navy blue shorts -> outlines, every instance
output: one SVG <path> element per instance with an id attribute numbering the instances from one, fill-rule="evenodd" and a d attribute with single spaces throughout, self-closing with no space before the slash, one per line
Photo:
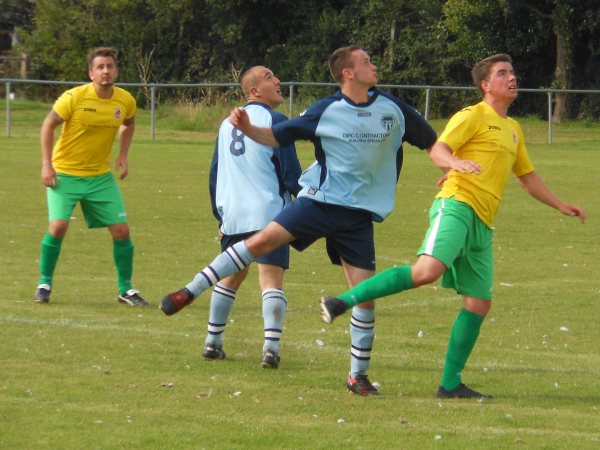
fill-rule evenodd
<path id="1" fill-rule="evenodd" d="M 289 245 L 284 245 L 268 254 L 256 259 L 256 263 L 273 265 L 281 267 L 284 269 L 289 269 L 289 253 L 290 255 Z M 221 242 L 221 247 L 222 251 L 236 243 L 245 240 L 257 232 L 249 232 L 251 233 L 246 233 L 231 235 L 223 235 Z"/>
<path id="2" fill-rule="evenodd" d="M 367 270 L 375 270 L 375 252 L 373 227 L 371 213 L 364 210 L 348 208 L 343 206 L 321 203 L 305 197 L 299 197 L 277 215 L 273 220 L 282 226 L 297 239 L 290 243 L 297 251 L 302 251 L 320 238 L 325 238 L 327 252 L 332 263 L 341 265 L 341 258 L 352 266 Z"/>

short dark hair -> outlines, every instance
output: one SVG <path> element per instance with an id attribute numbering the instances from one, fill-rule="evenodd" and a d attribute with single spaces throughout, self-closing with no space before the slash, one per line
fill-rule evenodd
<path id="1" fill-rule="evenodd" d="M 264 66 L 253 66 L 247 70 L 241 75 L 240 79 L 240 83 L 244 96 L 247 97 L 250 95 L 252 87 L 255 87 L 257 81 L 256 78 L 256 71 L 260 68 L 264 68 Z"/>
<path id="2" fill-rule="evenodd" d="M 354 67 L 354 62 L 352 58 L 352 52 L 363 49 L 361 47 L 354 45 L 348 46 L 336 49 L 331 55 L 328 63 L 330 72 L 332 76 L 337 83 L 341 83 L 343 79 L 342 73 L 344 69 Z"/>
<path id="3" fill-rule="evenodd" d="M 99 56 L 108 57 L 112 57 L 116 67 L 117 65 L 117 60 L 118 52 L 115 48 L 109 47 L 99 47 L 92 49 L 88 55 L 87 61 L 88 63 L 88 69 L 92 69 L 93 62 L 95 58 Z"/>
<path id="4" fill-rule="evenodd" d="M 505 53 L 499 53 L 488 57 L 481 60 L 474 65 L 471 72 L 473 82 L 483 95 L 484 93 L 481 87 L 481 82 L 488 79 L 490 72 L 491 68 L 495 63 L 502 62 L 507 62 L 512 64 L 512 59 L 510 55 Z"/>

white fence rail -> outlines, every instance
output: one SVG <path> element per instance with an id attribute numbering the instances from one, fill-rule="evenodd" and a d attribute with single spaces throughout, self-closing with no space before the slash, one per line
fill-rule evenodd
<path id="1" fill-rule="evenodd" d="M 118 83 L 119 86 L 128 87 L 143 88 L 150 91 L 151 136 L 155 140 L 156 123 L 157 89 L 186 88 L 213 88 L 217 87 L 238 88 L 239 83 Z M 59 85 L 81 85 L 85 82 L 14 79 L 0 79 L 0 83 L 5 84 L 6 122 L 6 134 L 9 138 L 12 134 L 11 103 L 13 96 L 13 85 L 24 84 Z M 554 96 L 558 93 L 591 94 L 600 94 L 600 90 L 581 90 L 571 89 L 567 90 L 549 89 L 532 89 L 520 88 L 518 91 L 545 94 L 547 98 L 548 141 L 551 145 L 553 135 L 552 120 Z M 424 115 L 427 120 L 429 116 L 432 90 L 452 90 L 473 91 L 474 87 L 419 85 L 378 84 L 378 87 L 385 89 L 404 89 L 425 91 L 425 100 Z M 281 85 L 289 88 L 289 103 L 288 114 L 291 118 L 294 113 L 294 88 L 301 86 L 336 87 L 336 83 L 302 82 L 282 82 Z"/>

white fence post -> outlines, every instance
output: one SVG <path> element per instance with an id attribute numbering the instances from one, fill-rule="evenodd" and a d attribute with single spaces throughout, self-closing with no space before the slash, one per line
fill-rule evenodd
<path id="1" fill-rule="evenodd" d="M 549 144 L 552 144 L 553 131 L 552 126 L 552 91 L 548 91 L 548 140 Z"/>
<path id="2" fill-rule="evenodd" d="M 294 107 L 293 109 L 294 95 L 294 85 L 292 82 L 289 87 L 289 113 L 288 117 L 291 118 L 293 117 L 293 113 Z"/>
<path id="3" fill-rule="evenodd" d="M 10 97 L 10 93 L 11 85 L 10 81 L 7 81 L 6 84 L 6 124 L 7 136 L 11 138 L 11 114 Z"/>
<path id="4" fill-rule="evenodd" d="M 431 89 L 432 88 L 428 87 L 426 89 L 426 95 L 425 110 L 424 117 L 427 121 L 428 120 L 430 108 L 430 97 Z"/>
<path id="5" fill-rule="evenodd" d="M 155 139 L 155 116 L 156 112 L 155 103 L 155 90 L 156 90 L 155 86 L 152 86 L 151 89 L 151 138 L 154 143 Z"/>

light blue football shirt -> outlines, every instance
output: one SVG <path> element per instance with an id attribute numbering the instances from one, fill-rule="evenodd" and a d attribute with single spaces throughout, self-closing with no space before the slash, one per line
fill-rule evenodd
<path id="1" fill-rule="evenodd" d="M 291 195 L 297 195 L 300 189 L 298 182 L 301 170 L 293 142 L 280 148 L 272 148 L 253 141 L 231 125 L 226 118 L 221 124 L 213 156 L 209 178 L 209 185 L 214 216 L 220 221 L 221 230 L 226 236 L 251 232 L 264 228 L 291 200 Z M 263 127 L 269 127 L 288 118 L 263 103 L 252 102 L 244 107 L 248 113 L 252 124 Z"/>
<path id="2" fill-rule="evenodd" d="M 362 104 L 356 104 L 340 92 L 316 102 L 299 117 L 272 125 L 272 129 L 278 142 L 284 145 L 299 139 L 311 140 L 314 144 L 316 161 L 303 173 L 300 179 L 301 191 L 298 196 L 305 196 L 321 202 L 370 211 L 374 221 L 383 221 L 391 212 L 395 203 L 396 186 L 402 163 L 403 154 L 402 143 L 406 141 L 422 149 L 430 148 L 436 140 L 436 133 L 422 116 L 413 107 L 395 97 L 375 89 L 370 92 L 369 102 Z"/>

